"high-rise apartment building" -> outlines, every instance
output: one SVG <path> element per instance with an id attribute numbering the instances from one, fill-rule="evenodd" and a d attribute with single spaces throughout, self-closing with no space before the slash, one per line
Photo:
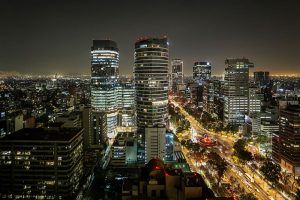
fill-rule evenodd
<path id="1" fill-rule="evenodd" d="M 150 159 L 153 157 L 164 158 L 164 152 L 160 150 L 156 152 L 152 152 L 148 151 L 150 147 L 153 149 L 158 149 L 163 144 L 165 144 L 165 134 L 160 134 L 166 131 L 166 127 L 168 124 L 168 88 L 169 84 L 168 77 L 168 71 L 169 55 L 167 38 L 149 38 L 140 40 L 135 43 L 135 53 L 134 74 L 136 94 L 136 102 L 137 118 L 138 134 L 142 136 L 139 141 L 140 144 L 139 159 L 145 161 Z M 160 127 L 158 133 L 153 135 L 151 130 L 156 127 Z"/>
<path id="2" fill-rule="evenodd" d="M 212 79 L 211 78 L 211 63 L 207 62 L 195 62 L 193 68 L 193 78 L 195 82 L 201 82 Z"/>
<path id="3" fill-rule="evenodd" d="M 183 61 L 180 59 L 173 59 L 171 62 L 171 86 L 172 90 L 176 90 L 177 85 L 179 84 L 183 84 Z"/>
<path id="4" fill-rule="evenodd" d="M 58 129 L 58 128 L 30 128 L 17 131 L 0 139 L 0 199 L 75 199 L 80 188 L 80 180 L 83 174 L 83 129 L 73 128 Z"/>
<path id="5" fill-rule="evenodd" d="M 300 146 L 299 148 L 300 140 L 300 105 L 288 105 L 286 108 L 280 111 L 279 122 L 279 130 L 278 134 L 273 134 L 272 143 L 272 153 L 273 157 L 277 163 L 281 165 L 282 168 L 297 177 L 300 175 Z"/>
<path id="6" fill-rule="evenodd" d="M 116 132 L 118 108 L 117 97 L 118 96 L 117 87 L 119 75 L 119 51 L 116 42 L 109 40 L 94 40 L 91 49 L 91 109 L 92 111 L 91 118 L 92 123 L 91 132 L 94 146 L 105 143 L 108 137 L 114 137 Z"/>
<path id="7" fill-rule="evenodd" d="M 226 66 L 225 70 L 224 85 L 224 120 L 225 124 L 238 125 L 243 124 L 245 120 L 245 116 L 248 112 L 249 106 L 249 68 L 255 66 L 248 59 L 244 58 L 238 58 L 234 59 L 226 59 L 225 62 Z"/>

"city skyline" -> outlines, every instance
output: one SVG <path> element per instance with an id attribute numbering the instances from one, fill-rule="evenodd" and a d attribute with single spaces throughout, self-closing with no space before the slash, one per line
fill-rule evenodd
<path id="1" fill-rule="evenodd" d="M 299 51 L 300 40 L 299 35 L 300 27 L 297 22 L 300 18 L 299 5 L 297 1 L 280 2 L 268 1 L 246 1 L 242 3 L 234 0 L 223 3 L 217 3 L 213 1 L 190 2 L 176 1 L 163 1 L 153 9 L 145 2 L 132 1 L 128 2 L 119 2 L 116 6 L 109 2 L 89 1 L 84 4 L 65 1 L 59 1 L 40 3 L 33 1 L 5 1 L 0 8 L 1 17 L 0 22 L 3 26 L 0 39 L 0 71 L 16 71 L 21 73 L 44 74 L 90 74 L 89 59 L 89 53 L 86 49 L 90 47 L 93 39 L 111 39 L 117 42 L 120 49 L 120 75 L 132 75 L 134 62 L 133 58 L 134 50 L 134 44 L 138 38 L 146 36 L 168 36 L 170 44 L 170 59 L 179 58 L 184 61 L 184 74 L 191 75 L 194 62 L 201 60 L 209 61 L 212 65 L 212 75 L 219 75 L 224 73 L 226 58 L 247 57 L 255 63 L 255 71 L 263 70 L 270 71 L 271 75 L 278 74 L 300 74 L 299 66 L 300 62 L 297 58 Z M 104 7 L 113 7 L 113 12 L 108 9 L 100 9 Z"/>
<path id="2" fill-rule="evenodd" d="M 300 1 L 290 0 L 283 1 L 269 0 L 195 0 L 111 1 L 89 0 L 84 1 L 56 0 L 49 1 L 27 0 L 2 0 L 0 11 L 0 199 L 55 199 L 74 200 L 123 199 L 203 200 L 214 199 L 265 200 L 300 200 L 300 62 L 298 58 L 300 54 Z"/>

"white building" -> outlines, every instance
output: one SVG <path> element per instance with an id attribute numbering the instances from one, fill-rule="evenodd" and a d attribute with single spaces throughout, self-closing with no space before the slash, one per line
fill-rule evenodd
<path id="1" fill-rule="evenodd" d="M 145 130 L 145 143 L 146 163 L 150 161 L 153 158 L 158 158 L 162 160 L 164 160 L 166 148 L 166 140 L 165 136 L 166 132 L 166 128 L 162 126 L 157 126 L 159 127 L 146 127 Z"/>

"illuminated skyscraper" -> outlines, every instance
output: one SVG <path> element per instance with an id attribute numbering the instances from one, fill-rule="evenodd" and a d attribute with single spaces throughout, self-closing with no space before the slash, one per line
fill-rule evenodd
<path id="1" fill-rule="evenodd" d="M 160 124 L 166 125 L 168 117 L 168 64 L 169 60 L 168 49 L 168 43 L 166 38 L 151 38 L 138 41 L 135 44 L 135 64 L 134 71 L 136 94 L 137 118 L 137 124 L 139 127 L 144 126 L 154 126 Z"/>
<path id="2" fill-rule="evenodd" d="M 194 81 L 199 82 L 201 82 L 212 79 L 211 78 L 211 64 L 208 62 L 195 62 L 193 68 L 193 77 Z"/>
<path id="3" fill-rule="evenodd" d="M 180 59 L 173 59 L 171 63 L 171 86 L 173 90 L 175 90 L 177 85 L 178 84 L 182 84 L 183 82 L 183 61 Z"/>
<path id="4" fill-rule="evenodd" d="M 118 109 L 117 96 L 117 86 L 119 75 L 119 51 L 116 42 L 109 40 L 94 40 L 91 49 L 91 96 L 92 118 L 92 128 L 91 133 L 93 136 L 93 144 L 96 145 L 106 142 L 107 136 L 112 138 L 115 134 L 117 123 L 117 113 Z"/>
<path id="5" fill-rule="evenodd" d="M 245 119 L 245 114 L 249 113 L 248 112 L 249 106 L 249 68 L 254 66 L 248 59 L 242 58 L 242 59 L 239 58 L 235 59 L 226 59 L 225 62 L 226 66 L 225 70 L 224 87 L 224 120 L 225 124 L 238 125 L 243 124 Z"/>
<path id="6" fill-rule="evenodd" d="M 203 96 L 204 84 L 211 79 L 211 64 L 208 62 L 195 62 L 193 68 L 193 79 L 194 91 L 191 92 L 195 94 L 192 100 L 198 107 L 203 107 Z"/>
<path id="7" fill-rule="evenodd" d="M 169 59 L 167 38 L 150 38 L 137 41 L 135 44 L 135 56 L 134 72 L 136 95 L 137 124 L 140 137 L 138 157 L 139 161 L 147 161 L 154 157 L 164 159 L 165 153 L 165 148 L 161 148 L 165 146 L 165 139 L 166 127 L 168 124 L 168 87 L 169 83 L 168 78 L 168 67 Z"/>

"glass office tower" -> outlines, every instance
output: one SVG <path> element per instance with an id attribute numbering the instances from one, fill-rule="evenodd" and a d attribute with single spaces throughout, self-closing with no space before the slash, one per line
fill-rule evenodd
<path id="1" fill-rule="evenodd" d="M 109 40 L 94 40 L 91 49 L 91 96 L 92 118 L 92 124 L 93 126 L 91 132 L 93 136 L 95 146 L 103 142 L 108 138 L 114 137 L 116 132 L 118 108 L 117 99 L 117 87 L 119 75 L 119 50 L 117 46 L 116 42 Z"/>
<path id="2" fill-rule="evenodd" d="M 138 142 L 138 162 L 146 162 L 153 158 L 157 158 L 164 159 L 165 153 L 165 140 L 166 126 L 168 126 L 168 87 L 169 83 L 168 70 L 169 59 L 167 38 L 151 38 L 139 40 L 135 44 L 135 53 L 134 74 L 136 95 L 135 99 L 136 103 L 137 119 L 137 124 L 139 137 Z"/>
<path id="3" fill-rule="evenodd" d="M 245 119 L 245 115 L 248 114 L 249 104 L 249 68 L 255 65 L 245 58 L 237 58 L 235 59 L 226 59 L 225 62 L 226 66 L 225 70 L 224 85 L 224 120 L 225 124 L 240 125 L 244 123 Z"/>
<path id="4" fill-rule="evenodd" d="M 193 78 L 195 82 L 199 82 L 200 83 L 211 79 L 211 63 L 207 62 L 195 62 L 193 68 Z"/>
<path id="5" fill-rule="evenodd" d="M 173 59 L 171 62 L 171 87 L 175 92 L 175 90 L 177 86 L 177 84 L 183 84 L 183 61 L 180 59 Z"/>
<path id="6" fill-rule="evenodd" d="M 167 38 L 150 38 L 135 42 L 135 54 L 134 73 L 136 93 L 137 124 L 139 127 L 144 126 L 153 126 L 159 124 L 167 125 L 168 113 L 168 65 L 169 59 Z"/>

